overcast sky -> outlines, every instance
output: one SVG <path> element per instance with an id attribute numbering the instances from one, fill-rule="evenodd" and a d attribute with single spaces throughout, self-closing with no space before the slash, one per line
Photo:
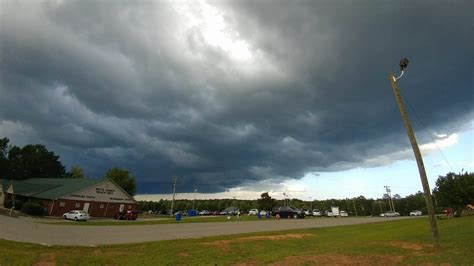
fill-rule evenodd
<path id="1" fill-rule="evenodd" d="M 211 193 L 238 189 L 246 191 L 279 191 L 310 176 L 312 181 L 331 180 L 332 173 L 349 173 L 357 169 L 365 170 L 359 176 L 369 175 L 376 169 L 388 170 L 390 166 L 413 158 L 403 125 L 387 77 L 390 72 L 399 73 L 398 61 L 405 56 L 410 60 L 407 72 L 399 83 L 408 102 L 409 115 L 422 121 L 414 124 L 416 133 L 428 129 L 434 135 L 418 134 L 420 144 L 446 143 L 461 135 L 471 139 L 474 114 L 474 39 L 473 1 L 190 1 L 10 1 L 0 0 L 0 137 L 8 137 L 13 145 L 43 144 L 60 156 L 68 170 L 73 165 L 80 165 L 88 177 L 102 177 L 109 168 L 116 166 L 128 169 L 137 179 L 139 194 L 170 193 L 172 176 L 178 176 L 180 192 L 192 192 L 197 186 L 200 192 Z M 467 153 L 465 169 L 472 167 L 472 151 Z M 356 182 L 350 175 L 344 175 L 345 180 Z M 362 187 L 359 194 L 367 193 Z"/>

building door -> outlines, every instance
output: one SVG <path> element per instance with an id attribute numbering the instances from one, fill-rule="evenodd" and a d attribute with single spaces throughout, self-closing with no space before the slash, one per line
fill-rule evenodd
<path id="1" fill-rule="evenodd" d="M 124 204 L 120 204 L 119 211 L 122 212 L 124 211 L 125 205 Z"/>
<path id="2" fill-rule="evenodd" d="M 88 213 L 89 209 L 90 203 L 84 203 L 83 211 L 87 213 Z"/>

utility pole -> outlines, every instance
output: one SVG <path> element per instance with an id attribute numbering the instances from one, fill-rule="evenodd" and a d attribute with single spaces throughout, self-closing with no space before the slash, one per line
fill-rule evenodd
<path id="1" fill-rule="evenodd" d="M 386 190 L 387 194 L 389 198 L 389 207 L 390 211 L 395 211 L 394 205 L 393 202 L 391 195 L 391 191 L 390 186 L 384 186 Z"/>
<path id="2" fill-rule="evenodd" d="M 355 200 L 354 198 L 353 198 L 352 202 L 353 200 L 354 211 L 356 216 L 358 216 L 356 206 Z"/>
<path id="3" fill-rule="evenodd" d="M 310 210 L 312 213 L 313 208 L 312 210 L 312 199 L 311 201 L 312 197 L 311 196 L 309 197 L 310 201 Z"/>
<path id="4" fill-rule="evenodd" d="M 438 230 L 431 193 L 424 166 L 422 156 L 420 151 L 412 128 L 405 109 L 403 103 L 396 77 L 392 74 L 389 74 L 389 78 L 396 101 L 405 126 L 407 133 L 409 139 L 416 159 L 420 177 L 424 192 L 425 198 L 426 203 L 429 216 L 429 220 L 432 232 L 432 236 L 434 243 L 437 248 L 439 247 L 439 241 Z M 404 58 L 400 63 L 400 67 L 403 75 L 404 68 L 406 68 L 408 64 L 408 59 Z"/>
<path id="5" fill-rule="evenodd" d="M 171 207 L 171 211 L 170 216 L 173 216 L 173 212 L 175 197 L 176 187 L 177 177 L 175 176 L 174 178 L 173 193 Z"/>

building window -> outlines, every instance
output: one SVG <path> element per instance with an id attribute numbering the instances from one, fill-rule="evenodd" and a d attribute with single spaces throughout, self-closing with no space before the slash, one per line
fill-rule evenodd
<path id="1" fill-rule="evenodd" d="M 104 208 L 104 204 L 100 204 L 100 209 L 103 209 Z"/>
<path id="2" fill-rule="evenodd" d="M 59 203 L 59 207 L 65 207 L 65 203 L 66 202 L 62 201 Z"/>
<path id="3" fill-rule="evenodd" d="M 78 202 L 76 203 L 75 204 L 75 208 L 79 208 L 80 207 L 80 203 Z"/>

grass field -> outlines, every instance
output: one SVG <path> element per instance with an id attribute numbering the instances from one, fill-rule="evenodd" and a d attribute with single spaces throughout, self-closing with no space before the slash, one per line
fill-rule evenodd
<path id="1" fill-rule="evenodd" d="M 116 265 L 174 265 L 178 264 L 223 265 L 233 264 L 248 265 L 272 264 L 279 265 L 338 264 L 358 264 L 369 265 L 392 264 L 435 264 L 474 265 L 474 216 L 443 220 L 439 221 L 441 247 L 438 251 L 432 246 L 428 221 L 426 217 L 369 224 L 335 227 L 226 236 L 120 245 L 93 247 L 83 247 L 45 246 L 0 240 L 0 265 L 30 265 L 38 263 L 45 265 L 95 265 L 99 264 Z"/>

